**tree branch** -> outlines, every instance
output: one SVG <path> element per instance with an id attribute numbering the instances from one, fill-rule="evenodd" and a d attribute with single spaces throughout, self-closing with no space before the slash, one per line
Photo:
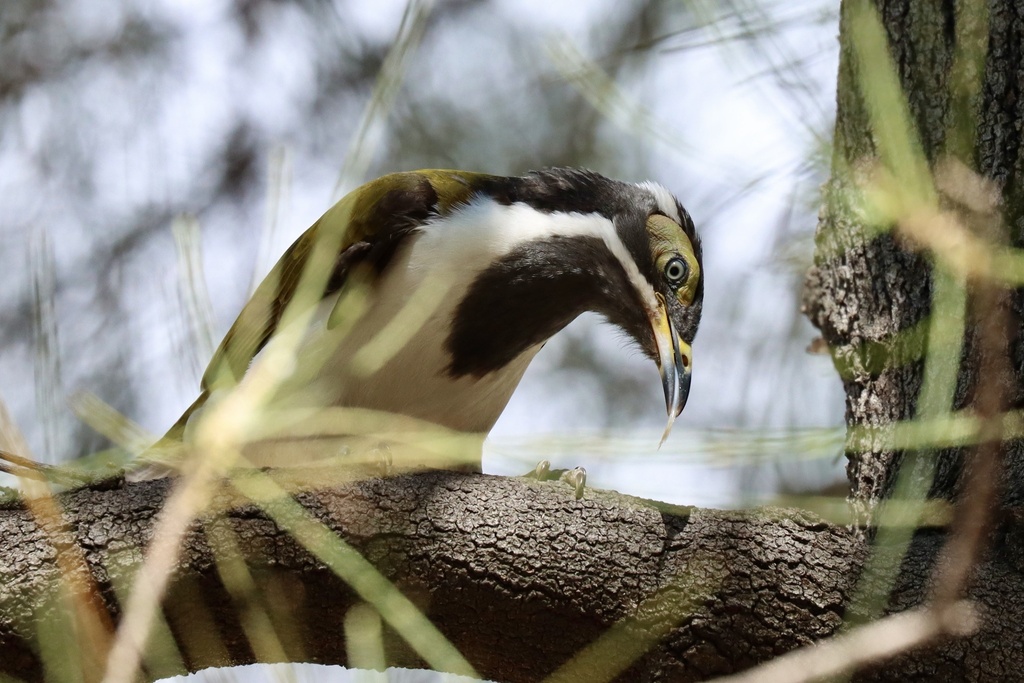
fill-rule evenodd
<path id="1" fill-rule="evenodd" d="M 832 634 L 842 622 L 844 606 L 864 558 L 864 548 L 851 533 L 798 511 L 774 509 L 728 512 L 673 507 L 592 489 L 578 502 L 564 485 L 468 474 L 429 473 L 365 481 L 297 495 L 303 506 L 358 549 L 423 610 L 484 676 L 501 681 L 534 681 L 557 670 L 603 635 L 614 647 L 596 648 L 607 656 L 579 656 L 560 672 L 564 680 L 595 680 L 595 674 L 623 670 L 622 680 L 700 680 L 741 670 Z M 259 509 L 224 492 L 214 502 L 246 563 L 254 591 L 243 599 L 224 590 L 224 564 L 211 548 L 209 520 L 192 526 L 163 607 L 166 626 L 179 655 L 146 659 L 149 679 L 189 670 L 278 659 L 346 664 L 345 616 L 357 601 L 351 590 L 282 532 Z M 116 621 L 125 595 L 123 576 L 140 562 L 155 517 L 171 488 L 167 481 L 155 481 L 106 490 L 80 490 L 59 497 L 66 525 L 63 532 L 44 532 L 25 506 L 0 509 L 0 672 L 25 680 L 40 680 L 55 660 L 41 655 L 33 635 L 40 624 L 61 623 L 59 554 L 75 544 L 82 549 L 102 604 Z M 1011 648 L 992 645 L 1024 641 L 1024 628 L 1017 617 L 1024 606 L 1024 583 L 1014 562 L 988 561 L 969 594 L 979 602 L 984 626 L 976 635 L 921 654 L 905 656 L 879 680 L 914 679 L 937 671 L 1015 671 Z M 930 567 L 945 534 L 928 530 L 917 535 L 892 601 L 899 611 L 920 603 Z M 385 650 L 389 666 L 423 666 L 410 649 L 385 628 Z M 281 649 L 261 649 L 250 627 L 253 609 L 268 615 Z M 624 653 L 643 652 L 635 662 Z"/>

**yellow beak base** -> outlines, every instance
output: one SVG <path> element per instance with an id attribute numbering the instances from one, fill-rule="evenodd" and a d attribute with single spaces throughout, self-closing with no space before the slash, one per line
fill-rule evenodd
<path id="1" fill-rule="evenodd" d="M 658 364 L 664 389 L 668 421 L 659 446 L 667 439 L 675 420 L 685 407 L 690 388 L 692 368 L 692 351 L 690 345 L 680 338 L 669 315 L 664 299 L 658 294 L 659 306 L 656 319 L 651 323 L 658 351 Z"/>

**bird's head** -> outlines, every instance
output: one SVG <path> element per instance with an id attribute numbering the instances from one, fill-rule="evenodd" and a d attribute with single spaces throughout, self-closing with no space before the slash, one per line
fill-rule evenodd
<path id="1" fill-rule="evenodd" d="M 674 421 L 684 409 L 689 394 L 693 367 L 692 343 L 700 321 L 703 298 L 702 257 L 700 243 L 689 215 L 669 193 L 659 186 L 644 184 L 638 189 L 655 197 L 657 208 L 647 207 L 646 216 L 631 210 L 613 219 L 618 233 L 628 248 L 641 278 L 630 277 L 631 290 L 613 294 L 608 300 L 609 310 L 604 311 L 611 321 L 623 328 L 657 364 L 660 371 L 668 415 L 668 421 L 662 440 L 667 437 Z M 628 303 L 631 294 L 638 301 Z"/>
<path id="2" fill-rule="evenodd" d="M 482 271 L 459 308 L 449 345 L 455 370 L 482 374 L 514 357 L 525 348 L 545 340 L 586 309 L 596 311 L 623 330 L 659 366 L 668 414 L 665 437 L 687 402 L 693 365 L 692 343 L 700 321 L 704 289 L 701 244 L 690 216 L 670 192 L 656 183 L 625 183 L 579 169 L 550 169 L 515 178 L 474 178 L 476 198 L 465 211 L 467 225 L 507 225 L 516 240 Z M 518 321 L 513 329 L 507 322 Z"/>

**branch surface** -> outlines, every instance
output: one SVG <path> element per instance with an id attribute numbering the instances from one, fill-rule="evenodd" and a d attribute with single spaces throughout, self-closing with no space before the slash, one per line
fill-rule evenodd
<path id="1" fill-rule="evenodd" d="M 303 506 L 364 554 L 429 616 L 484 677 L 499 681 L 537 681 L 551 674 L 604 635 L 595 657 L 578 656 L 567 680 L 589 681 L 622 666 L 621 680 L 695 681 L 739 671 L 835 633 L 866 553 L 852 533 L 799 511 L 776 509 L 734 512 L 675 507 L 592 489 L 578 502 L 566 485 L 483 475 L 437 472 L 372 480 L 298 494 Z M 244 596 L 225 590 L 223 557 L 212 552 L 209 523 L 196 523 L 188 536 L 164 608 L 165 656 L 146 659 L 149 679 L 216 666 L 278 660 L 346 664 L 344 618 L 358 600 L 350 589 L 278 528 L 261 510 L 224 494 L 214 503 L 224 514 L 251 577 L 251 591 Z M 59 623 L 68 601 L 60 599 L 57 555 L 79 547 L 90 575 L 75 584 L 96 598 L 75 603 L 100 605 L 108 624 L 117 621 L 131 570 L 139 565 L 156 515 L 171 488 L 165 480 L 105 490 L 80 490 L 60 497 L 65 527 L 45 534 L 30 510 L 17 506 L 0 509 L 0 672 L 24 680 L 41 680 L 47 673 L 33 634 L 40 623 Z M 979 602 L 984 626 L 976 635 L 909 655 L 864 677 L 881 680 L 928 680 L 941 670 L 944 680 L 990 680 L 978 672 L 1015 674 L 1024 627 L 1018 617 L 1024 606 L 1019 557 L 1011 553 L 982 565 L 970 593 Z M 928 531 L 917 534 L 891 602 L 899 610 L 919 604 L 934 557 L 946 534 Z M 385 655 L 390 666 L 417 667 L 423 663 L 385 627 Z M 264 647 L 253 616 L 269 618 L 279 649 Z M 1010 532 L 1003 547 L 1019 547 Z"/>

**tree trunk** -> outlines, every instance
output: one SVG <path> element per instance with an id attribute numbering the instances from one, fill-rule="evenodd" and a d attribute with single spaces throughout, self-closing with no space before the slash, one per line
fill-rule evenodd
<path id="1" fill-rule="evenodd" d="M 302 492 L 299 503 L 360 552 L 417 604 L 483 676 L 502 681 L 536 681 L 574 660 L 560 680 L 695 681 L 745 669 L 836 633 L 846 620 L 874 620 L 877 610 L 853 599 L 872 560 L 892 556 L 899 570 L 891 581 L 877 581 L 883 611 L 898 612 L 924 603 L 966 595 L 979 607 L 980 627 L 965 637 L 941 639 L 860 672 L 858 680 L 1019 681 L 1024 625 L 1024 534 L 1021 523 L 1022 463 L 1017 441 L 1001 442 L 997 436 L 963 450 L 899 450 L 885 438 L 848 440 L 851 498 L 866 525 L 879 520 L 882 501 L 896 490 L 900 463 L 936 464 L 929 495 L 957 503 L 957 519 L 977 521 L 970 552 L 955 553 L 964 528 L 920 528 L 906 544 L 867 526 L 840 529 L 799 511 L 768 510 L 734 513 L 676 508 L 593 490 L 577 501 L 563 485 L 438 472 Z M 834 171 L 817 236 L 818 253 L 804 299 L 808 314 L 822 332 L 845 383 L 850 434 L 919 417 L 927 363 L 943 351 L 929 334 L 938 277 L 927 254 L 898 227 L 878 233 L 868 229 L 847 199 L 884 159 L 885 132 L 874 127 L 852 38 L 855 12 L 877 5 L 924 159 L 935 169 L 952 157 L 996 183 L 1002 238 L 1017 247 L 1024 241 L 1023 178 L 1018 178 L 1024 122 L 1024 7 L 1013 0 L 992 0 L 979 15 L 976 1 L 845 0 L 843 10 Z M 0 508 L 0 672 L 23 680 L 94 680 L 102 670 L 110 630 L 121 614 L 127 578 L 138 563 L 169 485 L 153 482 L 107 489 L 83 489 L 60 498 L 64 525 L 40 522 L 34 506 Z M 245 593 L 229 592 L 209 520 L 192 526 L 162 609 L 166 623 L 147 662 L 146 678 L 256 660 L 346 663 L 346 617 L 358 601 L 353 590 L 278 528 L 260 509 L 222 494 L 214 505 L 224 513 L 252 585 Z M 1021 402 L 1024 353 L 1018 334 L 1024 297 L 974 278 L 967 289 L 966 339 L 957 350 L 958 378 L 942 411 L 972 407 L 986 420 Z M 1000 512 L 970 505 L 997 455 Z M 408 645 L 385 628 L 386 663 L 401 666 L 423 665 Z M 947 193 L 940 205 L 976 228 L 963 196 Z M 276 641 L 261 640 L 258 617 L 270 620 Z M 963 580 L 940 580 L 958 563 L 964 567 Z M 981 46 L 981 60 L 972 61 L 968 44 Z M 70 599 L 60 586 L 78 586 Z"/>
<path id="2" fill-rule="evenodd" d="M 889 230 L 880 236 L 865 227 L 848 199 L 863 179 L 863 171 L 879 161 L 878 132 L 873 128 L 858 76 L 858 65 L 851 42 L 850 13 L 867 0 L 847 0 L 843 5 L 837 116 L 832 177 L 827 188 L 828 198 L 818 229 L 816 265 L 808 276 L 804 308 L 829 345 L 846 390 L 848 427 L 882 426 L 916 417 L 928 345 L 927 324 L 932 305 L 933 272 L 927 257 Z M 1000 191 L 1004 238 L 1017 248 L 1024 243 L 1021 165 L 1021 127 L 1024 123 L 1022 52 L 1024 48 L 1024 7 L 1012 0 L 937 2 L 881 0 L 876 4 L 882 19 L 896 71 L 923 154 L 931 167 L 954 158 L 993 181 Z M 850 443 L 848 471 L 854 503 L 869 513 L 875 503 L 891 494 L 905 452 Z M 976 286 L 972 286 L 961 371 L 950 409 L 975 406 L 980 391 L 996 383 L 992 377 L 980 377 L 979 323 L 993 311 L 981 309 Z M 1021 405 L 1024 350 L 1018 338 L 1024 298 L 1019 290 L 1003 298 L 1004 319 L 1010 322 L 1002 336 L 1014 372 L 1004 393 L 1004 407 Z M 961 485 L 964 453 L 950 449 L 930 454 L 937 466 L 931 496 L 954 500 Z M 1002 488 L 1006 504 L 1020 504 L 1024 477 L 1018 446 L 1005 449 Z M 956 204 L 957 197 L 944 196 L 944 204 Z M 979 51 L 976 63 L 967 53 L 973 48 Z"/>

